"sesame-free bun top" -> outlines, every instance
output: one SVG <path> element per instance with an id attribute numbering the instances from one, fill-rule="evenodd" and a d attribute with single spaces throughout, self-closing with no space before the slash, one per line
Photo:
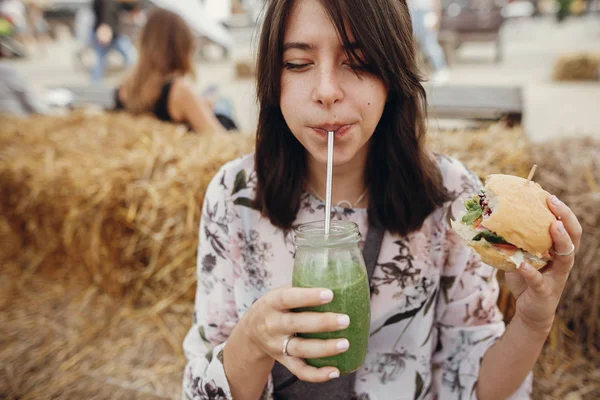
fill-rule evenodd
<path id="1" fill-rule="evenodd" d="M 482 225 L 502 237 L 510 243 L 540 258 L 553 247 L 553 243 L 550 233 L 550 225 L 557 219 L 547 206 L 547 199 L 551 195 L 542 189 L 540 185 L 532 181 L 528 183 L 526 179 L 515 176 L 499 174 L 494 174 L 487 177 L 485 187 L 488 200 L 492 212 L 490 216 L 482 221 Z"/>

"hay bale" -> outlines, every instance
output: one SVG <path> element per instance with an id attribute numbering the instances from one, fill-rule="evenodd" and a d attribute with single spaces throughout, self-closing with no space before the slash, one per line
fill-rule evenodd
<path id="1" fill-rule="evenodd" d="M 68 399 L 180 399 L 180 390 L 185 359 L 182 354 L 181 343 L 190 320 L 191 304 L 173 304 L 167 309 L 157 312 L 151 309 L 135 310 L 121 304 L 120 300 L 101 292 L 98 287 L 51 280 L 26 272 L 16 265 L 4 265 L 0 274 L 0 282 L 6 283 L 7 289 L 0 292 L 0 358 L 3 366 L 0 370 L 0 399 L 39 399 L 43 398 Z"/>
<path id="2" fill-rule="evenodd" d="M 600 77 L 600 55 L 585 52 L 583 53 L 571 54 L 562 56 L 556 61 L 553 72 L 553 80 L 558 81 L 575 81 L 598 80 Z"/>
<path id="3" fill-rule="evenodd" d="M 156 296 L 151 292 L 192 298 L 195 279 L 195 257 L 200 211 L 206 186 L 222 164 L 252 150 L 253 138 L 248 135 L 197 136 L 173 124 L 162 123 L 150 117 L 135 118 L 126 114 L 89 115 L 78 113 L 63 117 L 37 117 L 25 120 L 4 119 L 0 133 L 0 214 L 4 215 L 12 236 L 23 239 L 16 251 L 22 256 L 20 261 L 27 270 L 53 274 L 64 268 L 71 274 L 91 281 L 113 295 L 125 296 L 128 303 L 154 303 Z"/>
<path id="4" fill-rule="evenodd" d="M 525 135 L 521 126 L 509 127 L 503 123 L 495 123 L 489 126 L 477 129 L 467 129 L 445 130 L 430 129 L 427 138 L 427 143 L 430 149 L 436 153 L 445 154 L 459 159 L 483 181 L 488 174 L 495 173 L 501 173 L 522 176 L 526 177 L 531 168 L 532 162 L 530 151 L 530 144 Z"/>
<path id="5" fill-rule="evenodd" d="M 250 78 L 254 78 L 256 74 L 256 61 L 249 59 L 242 60 L 238 60 L 235 64 L 236 77 L 241 79 Z"/>
<path id="6" fill-rule="evenodd" d="M 534 381 L 533 390 L 534 398 L 540 399 L 573 400 L 592 400 L 600 398 L 600 365 L 597 360 L 585 355 L 585 351 L 577 344 L 572 344 L 564 348 L 555 347 L 546 345 L 534 370 Z"/>

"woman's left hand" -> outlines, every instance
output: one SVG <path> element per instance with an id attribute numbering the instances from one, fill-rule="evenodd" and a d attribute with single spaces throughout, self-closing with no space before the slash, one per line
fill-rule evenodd
<path id="1" fill-rule="evenodd" d="M 574 264 L 574 256 L 579 246 L 582 233 L 582 228 L 577 218 L 570 208 L 552 195 L 548 200 L 548 206 L 559 220 L 553 223 L 550 228 L 550 233 L 553 239 L 555 255 L 553 260 L 539 272 L 531 264 L 523 263 L 517 272 L 506 273 L 506 279 L 509 287 L 516 299 L 516 309 L 515 316 L 521 319 L 529 328 L 539 332 L 546 333 L 550 331 L 558 304 L 571 270 Z M 569 255 L 560 255 L 555 253 L 560 253 Z"/>

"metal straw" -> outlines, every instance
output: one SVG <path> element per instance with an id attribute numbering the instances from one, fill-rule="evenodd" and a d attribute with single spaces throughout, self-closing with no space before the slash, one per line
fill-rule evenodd
<path id="1" fill-rule="evenodd" d="M 332 192 L 332 177 L 333 161 L 334 139 L 334 131 L 328 131 L 328 150 L 327 165 L 326 188 L 325 218 L 325 235 L 329 235 L 331 222 L 331 214 Z"/>

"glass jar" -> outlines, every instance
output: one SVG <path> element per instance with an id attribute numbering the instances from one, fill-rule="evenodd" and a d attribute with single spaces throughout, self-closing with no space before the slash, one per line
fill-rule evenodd
<path id="1" fill-rule="evenodd" d="M 294 287 L 315 287 L 332 289 L 334 296 L 333 301 L 324 305 L 299 309 L 294 311 L 333 312 L 350 316 L 350 325 L 345 329 L 333 332 L 307 333 L 298 332 L 299 337 L 324 339 L 347 338 L 351 347 L 345 352 L 334 356 L 315 359 L 306 359 L 307 364 L 317 367 L 331 366 L 337 367 L 342 375 L 357 371 L 363 364 L 367 353 L 370 327 L 370 293 L 368 276 L 361 250 L 358 245 L 361 236 L 355 223 L 347 221 L 332 221 L 329 235 L 325 235 L 323 220 L 300 225 L 295 231 L 295 239 L 296 251 L 292 283 Z"/>

